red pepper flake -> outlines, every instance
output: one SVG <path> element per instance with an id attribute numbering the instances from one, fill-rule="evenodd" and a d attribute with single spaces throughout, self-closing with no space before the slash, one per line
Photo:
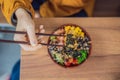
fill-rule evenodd
<path id="1" fill-rule="evenodd" d="M 77 59 L 73 59 L 73 64 L 78 64 L 78 63 Z"/>
<path id="2" fill-rule="evenodd" d="M 71 63 L 67 62 L 65 62 L 65 66 L 69 67 Z"/>

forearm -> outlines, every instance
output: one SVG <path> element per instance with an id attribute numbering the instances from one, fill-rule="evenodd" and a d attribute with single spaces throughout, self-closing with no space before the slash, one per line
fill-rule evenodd
<path id="1" fill-rule="evenodd" d="M 15 11 L 20 8 L 22 8 L 26 10 L 28 12 L 33 16 L 34 16 L 34 11 L 32 7 L 30 2 L 28 1 L 30 0 L 1 0 L 1 9 L 5 17 L 8 22 L 8 23 L 12 24 L 16 24 L 14 20 L 13 20 L 16 15 L 15 16 Z M 16 20 L 16 22 L 17 22 L 17 21 Z"/>
<path id="2" fill-rule="evenodd" d="M 20 8 L 16 10 L 15 13 L 16 16 L 18 20 L 22 19 L 24 16 L 24 18 L 27 17 L 32 18 L 30 14 L 24 9 L 22 8 Z"/>

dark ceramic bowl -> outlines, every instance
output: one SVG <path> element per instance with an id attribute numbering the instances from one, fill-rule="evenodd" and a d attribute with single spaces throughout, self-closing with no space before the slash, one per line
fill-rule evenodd
<path id="1" fill-rule="evenodd" d="M 66 24 L 62 25 L 53 31 L 52 34 L 54 34 L 57 30 L 62 29 L 64 29 L 65 26 L 69 26 L 80 27 L 80 29 L 82 29 L 82 30 L 89 39 L 90 41 L 91 42 L 91 40 L 90 36 L 89 35 L 84 28 L 83 28 L 78 25 L 74 24 Z M 87 58 L 79 64 L 68 66 L 62 65 L 60 66 L 67 67 L 71 67 L 83 64 L 88 58 L 90 56 L 92 47 L 92 43 L 91 43 L 90 43 L 89 53 L 87 54 Z M 52 60 L 56 63 L 60 65 L 59 63 L 54 60 L 53 59 L 53 58 L 50 51 L 49 50 L 49 45 L 48 47 L 48 52 Z M 51 41 L 49 36 L 48 43 L 49 44 L 50 44 L 50 40 Z"/>

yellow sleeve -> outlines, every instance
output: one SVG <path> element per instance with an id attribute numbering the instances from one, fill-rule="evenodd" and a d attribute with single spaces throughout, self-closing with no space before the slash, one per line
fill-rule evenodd
<path id="1" fill-rule="evenodd" d="M 22 8 L 29 12 L 33 18 L 34 14 L 34 11 L 29 0 L 0 0 L 0 6 L 3 13 L 3 14 L 8 22 L 8 23 L 13 24 L 15 24 L 13 20 L 12 19 L 15 14 L 15 12 L 18 8 Z"/>
<path id="2" fill-rule="evenodd" d="M 83 10 L 83 6 L 84 7 L 86 2 L 85 2 L 82 0 L 48 0 L 40 6 L 40 15 L 43 17 L 58 17 L 65 16 L 69 16 L 80 11 L 82 8 Z"/>

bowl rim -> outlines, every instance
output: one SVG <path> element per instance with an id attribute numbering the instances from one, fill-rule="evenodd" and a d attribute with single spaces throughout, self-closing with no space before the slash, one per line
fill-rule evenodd
<path id="1" fill-rule="evenodd" d="M 79 65 L 81 65 L 87 61 L 91 54 L 92 50 L 92 40 L 90 36 L 86 30 L 82 27 L 80 25 L 74 24 L 68 23 L 70 24 L 64 24 L 58 27 L 54 30 L 53 29 L 52 34 L 57 30 L 62 29 L 66 26 L 71 26 L 80 27 L 85 34 L 89 37 L 91 43 L 90 44 L 90 48 L 89 53 L 86 59 L 79 64 L 72 66 L 64 66 L 59 64 L 54 60 L 53 59 L 53 57 L 52 57 L 50 52 L 48 48 L 50 46 L 47 46 L 48 53 L 53 61 L 57 64 L 58 65 L 66 68 L 70 68 L 75 67 Z M 50 39 L 51 36 L 48 37 L 48 42 L 47 42 L 49 45 Z"/>

